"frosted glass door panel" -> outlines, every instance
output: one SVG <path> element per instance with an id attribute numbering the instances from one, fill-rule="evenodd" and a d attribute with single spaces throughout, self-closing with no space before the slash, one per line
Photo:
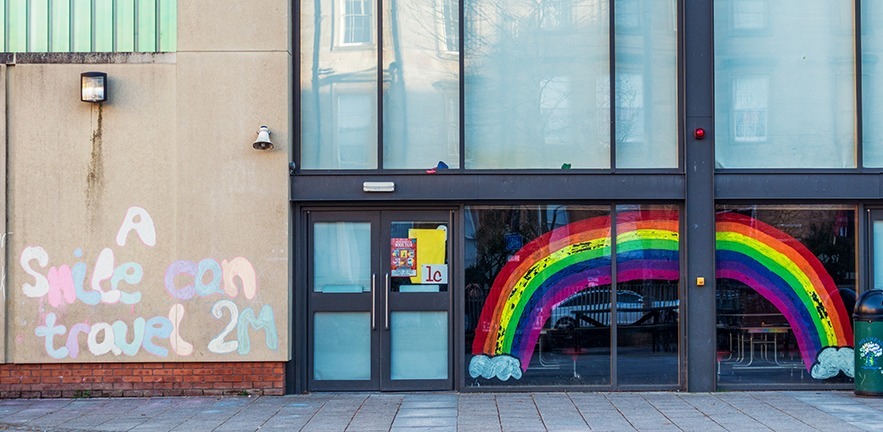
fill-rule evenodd
<path id="1" fill-rule="evenodd" d="M 341 313 L 324 312 L 315 314 L 314 329 L 314 380 L 369 380 L 371 368 L 371 314 L 367 312 L 349 312 Z"/>
<path id="2" fill-rule="evenodd" d="M 324 223 L 320 222 L 314 224 L 314 240 L 313 245 L 314 275 L 313 288 L 315 292 L 332 293 L 351 293 L 370 292 L 371 287 L 370 250 L 371 225 L 367 222 L 334 222 Z"/>
<path id="3" fill-rule="evenodd" d="M 395 380 L 448 379 L 448 312 L 392 312 L 391 317 L 391 378 Z"/>

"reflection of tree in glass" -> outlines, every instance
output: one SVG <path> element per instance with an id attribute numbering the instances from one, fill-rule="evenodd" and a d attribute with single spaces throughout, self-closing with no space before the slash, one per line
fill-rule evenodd
<path id="1" fill-rule="evenodd" d="M 507 250 L 506 239 L 507 234 L 516 233 L 529 241 L 539 235 L 537 219 L 538 212 L 534 209 L 521 208 L 512 210 L 508 209 L 497 209 L 480 211 L 479 225 L 475 234 L 477 252 L 475 264 L 466 270 L 467 274 L 467 283 L 479 283 L 485 286 L 490 286 L 497 274 L 508 261 L 511 252 Z"/>
<path id="2" fill-rule="evenodd" d="M 817 206 L 750 206 L 743 208 L 730 210 L 759 220 L 787 234 L 786 242 L 799 242 L 818 258 L 838 286 L 855 286 L 855 254 L 856 248 L 854 235 L 855 231 L 855 214 L 853 210 L 824 208 Z"/>
<path id="3" fill-rule="evenodd" d="M 811 223 L 809 232 L 803 242 L 822 263 L 837 285 L 854 285 L 855 250 L 854 242 L 851 237 L 844 238 L 840 236 L 839 230 L 835 229 L 836 221 L 829 220 L 816 223 Z"/>

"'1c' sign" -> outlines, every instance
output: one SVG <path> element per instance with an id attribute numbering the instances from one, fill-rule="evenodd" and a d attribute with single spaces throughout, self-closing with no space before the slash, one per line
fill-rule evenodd
<path id="1" fill-rule="evenodd" d="M 446 264 L 424 264 L 422 267 L 422 284 L 448 284 L 448 273 Z"/>

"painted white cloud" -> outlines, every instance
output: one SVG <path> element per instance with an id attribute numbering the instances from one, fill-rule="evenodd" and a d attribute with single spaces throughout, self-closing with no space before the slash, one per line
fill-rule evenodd
<path id="1" fill-rule="evenodd" d="M 472 357 L 469 367 L 470 377 L 475 378 L 482 377 L 486 379 L 490 379 L 495 377 L 503 381 L 505 381 L 512 377 L 516 379 L 520 379 L 522 375 L 520 360 L 512 356 L 506 355 L 500 355 L 493 357 L 489 357 L 485 355 L 477 355 Z"/>
<path id="2" fill-rule="evenodd" d="M 813 366 L 811 372 L 812 377 L 816 379 L 827 379 L 836 376 L 841 370 L 849 377 L 854 377 L 854 352 L 853 348 L 847 347 L 835 348 L 837 347 L 828 347 L 819 352 L 817 356 L 816 362 Z"/>

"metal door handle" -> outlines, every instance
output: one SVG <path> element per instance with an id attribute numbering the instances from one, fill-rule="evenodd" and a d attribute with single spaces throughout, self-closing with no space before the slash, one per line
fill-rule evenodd
<path id="1" fill-rule="evenodd" d="M 389 314 L 390 316 L 389 308 L 390 286 L 390 278 L 389 273 L 386 273 L 385 280 L 385 329 L 389 331 Z"/>
<path id="2" fill-rule="evenodd" d="M 376 274 L 372 274 L 371 283 L 371 315 L 370 313 L 371 327 L 372 331 L 376 329 L 375 315 L 376 299 L 376 285 L 375 287 Z"/>

